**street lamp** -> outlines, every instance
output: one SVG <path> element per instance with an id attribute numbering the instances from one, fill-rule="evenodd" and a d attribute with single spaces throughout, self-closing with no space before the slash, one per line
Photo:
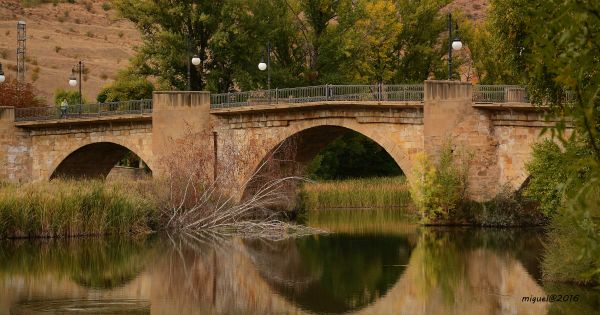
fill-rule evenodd
<path id="1" fill-rule="evenodd" d="M 2 66 L 2 63 L 0 63 L 0 83 L 3 83 L 6 79 L 5 75 L 4 74 Z"/>
<path id="2" fill-rule="evenodd" d="M 198 46 L 198 53 L 192 56 L 192 44 L 197 44 L 196 40 L 192 40 L 192 35 L 188 30 L 187 34 L 187 66 L 188 70 L 187 85 L 188 91 L 192 91 L 192 65 L 197 66 L 203 63 L 201 58 L 200 60 L 201 50 L 200 46 Z M 199 71 L 198 72 L 200 77 L 200 81 L 202 81 L 201 75 Z M 199 85 L 202 86 L 202 84 Z"/>
<path id="3" fill-rule="evenodd" d="M 268 74 L 268 83 L 267 81 L 268 86 L 268 90 L 270 90 L 271 84 L 271 72 L 270 61 L 271 49 L 271 45 L 270 40 L 267 44 L 267 62 L 265 63 L 264 57 L 261 57 L 261 61 L 258 65 L 258 70 L 263 71 L 267 70 Z"/>
<path id="4" fill-rule="evenodd" d="M 448 15 L 448 28 L 449 36 L 448 59 L 448 80 L 452 80 L 452 51 L 454 50 L 458 51 L 462 49 L 463 45 L 462 41 L 458 35 L 458 25 L 456 22 L 456 34 L 453 38 L 453 25 L 452 16 L 450 12 Z"/>
<path id="5" fill-rule="evenodd" d="M 82 74 L 84 70 L 84 66 L 83 61 L 79 61 L 77 65 L 76 66 L 72 68 L 72 73 L 69 79 L 69 85 L 72 87 L 79 85 L 79 99 L 80 105 L 83 104 L 82 89 Z M 78 73 L 78 80 L 75 74 Z"/>
<path id="6" fill-rule="evenodd" d="M 200 54 L 200 47 L 198 47 L 198 53 L 193 56 L 191 60 L 192 64 L 195 66 L 197 66 L 201 64 L 201 60 L 199 56 Z"/>

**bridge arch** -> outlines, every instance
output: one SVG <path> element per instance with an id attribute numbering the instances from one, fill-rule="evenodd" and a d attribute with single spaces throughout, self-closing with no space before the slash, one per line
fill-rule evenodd
<path id="1" fill-rule="evenodd" d="M 254 141 L 261 147 L 253 163 L 249 162 L 246 179 L 253 174 L 260 175 L 259 169 L 268 158 L 275 155 L 277 150 L 289 142 L 293 142 L 294 150 L 294 160 L 301 168 L 306 166 L 323 148 L 340 136 L 349 131 L 354 131 L 368 138 L 383 148 L 410 180 L 413 161 L 417 153 L 423 150 L 422 124 L 368 124 L 360 123 L 353 119 L 331 119 L 324 119 L 306 120 L 299 123 L 290 122 L 290 125 L 267 133 L 269 136 L 267 140 L 261 132 L 254 134 L 264 138 L 260 140 L 255 139 L 251 140 L 247 139 L 239 143 L 246 143 Z M 247 195 L 252 186 L 243 187 L 243 195 Z M 246 138 L 253 138 L 246 135 Z M 256 133 L 252 131 L 248 133 Z"/>
<path id="2" fill-rule="evenodd" d="M 148 159 L 143 156 L 139 151 L 119 143 L 106 141 L 85 144 L 69 151 L 55 162 L 55 166 L 50 176 L 50 180 L 57 178 L 98 178 L 105 179 L 113 168 L 127 153 L 131 151 L 139 157 L 148 165 Z"/>

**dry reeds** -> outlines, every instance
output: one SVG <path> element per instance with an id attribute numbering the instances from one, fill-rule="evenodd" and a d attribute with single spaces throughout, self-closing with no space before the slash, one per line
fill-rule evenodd
<path id="1" fill-rule="evenodd" d="M 144 193 L 120 182 L 112 183 L 105 183 L 99 180 L 52 180 L 54 181 L 20 185 L 3 185 L 0 189 L 0 238 L 9 237 L 63 237 L 89 235 L 121 234 L 130 233 L 143 233 L 151 230 L 155 224 L 156 203 L 145 197 Z"/>
<path id="2" fill-rule="evenodd" d="M 307 210 L 329 209 L 340 208 L 380 208 L 405 207 L 411 203 L 409 188 L 405 177 L 379 177 L 375 178 L 340 180 L 306 183 L 303 188 L 303 198 L 304 204 Z"/>

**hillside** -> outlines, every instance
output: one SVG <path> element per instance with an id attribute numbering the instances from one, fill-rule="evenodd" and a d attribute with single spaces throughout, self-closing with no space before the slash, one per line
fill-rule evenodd
<path id="1" fill-rule="evenodd" d="M 101 88 L 114 79 L 118 70 L 128 67 L 129 59 L 134 55 L 136 46 L 141 44 L 141 36 L 132 23 L 123 19 L 119 19 L 115 11 L 111 8 L 109 0 L 94 1 L 88 0 L 77 0 L 75 4 L 65 3 L 48 3 L 25 7 L 21 3 L 28 1 L 8 0 L 0 0 L 0 60 L 8 76 L 16 76 L 16 24 L 20 19 L 27 22 L 27 51 L 26 66 L 27 80 L 33 83 L 48 103 L 52 103 L 54 91 L 59 88 L 70 89 L 68 82 L 72 67 L 80 60 L 84 60 L 88 70 L 83 85 L 83 91 L 87 100 L 93 101 Z M 462 11 L 468 18 L 479 20 L 484 19 L 489 0 L 455 0 L 442 11 Z"/>
<path id="2" fill-rule="evenodd" d="M 53 93 L 57 88 L 70 89 L 68 82 L 72 67 L 77 64 L 78 60 L 83 60 L 88 70 L 83 83 L 83 93 L 88 100 L 95 100 L 97 94 L 102 87 L 114 79 L 118 70 L 127 67 L 129 58 L 134 55 L 134 48 L 141 43 L 141 36 L 132 23 L 117 18 L 114 10 L 110 9 L 107 1 L 89 1 L 72 4 L 67 3 L 45 4 L 25 8 L 17 0 L 0 0 L 0 61 L 4 66 L 5 74 L 16 77 L 16 24 L 20 19 L 27 22 L 27 47 L 26 70 L 27 80 L 34 83 L 42 96 L 50 103 L 53 99 Z"/>

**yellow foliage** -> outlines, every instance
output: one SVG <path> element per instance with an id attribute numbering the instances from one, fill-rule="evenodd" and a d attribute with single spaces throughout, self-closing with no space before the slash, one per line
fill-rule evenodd
<path id="1" fill-rule="evenodd" d="M 353 57 L 357 60 L 356 65 L 355 81 L 368 83 L 390 81 L 393 75 L 393 62 L 395 58 L 395 45 L 397 42 L 397 37 L 402 30 L 402 25 L 395 2 L 390 0 L 377 0 L 375 1 L 360 1 L 358 5 L 363 11 L 361 18 L 357 20 L 355 26 L 352 31 L 347 33 L 350 50 L 353 52 Z"/>

